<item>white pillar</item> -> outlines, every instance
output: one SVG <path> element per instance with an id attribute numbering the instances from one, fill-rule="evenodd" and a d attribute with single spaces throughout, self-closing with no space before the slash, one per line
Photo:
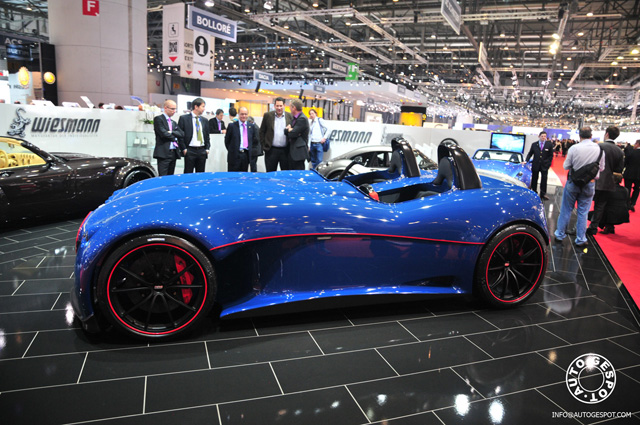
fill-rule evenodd
<path id="1" fill-rule="evenodd" d="M 99 5 L 99 16 L 83 15 L 83 2 L 75 0 L 58 0 L 48 2 L 49 12 L 49 32 L 51 44 L 55 45 L 59 102 L 67 101 L 83 103 L 79 96 L 88 96 L 96 106 L 100 102 L 122 105 L 137 105 L 130 96 L 138 96 L 147 101 L 147 0 L 100 0 L 92 3 Z"/>

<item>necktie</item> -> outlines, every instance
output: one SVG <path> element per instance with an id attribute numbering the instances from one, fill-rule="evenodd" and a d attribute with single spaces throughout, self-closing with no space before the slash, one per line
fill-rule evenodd
<path id="1" fill-rule="evenodd" d="M 544 146 L 544 142 L 542 140 L 540 143 L 540 150 L 542 151 Z"/>
<path id="2" fill-rule="evenodd" d="M 242 123 L 243 127 L 242 144 L 242 149 L 247 149 L 248 147 L 248 135 L 246 123 Z"/>
<path id="3" fill-rule="evenodd" d="M 200 142 L 200 146 L 202 146 L 203 142 L 203 139 L 202 132 L 199 120 L 200 119 L 196 117 L 196 123 L 197 137 L 197 141 Z"/>
<path id="4" fill-rule="evenodd" d="M 167 116 L 168 127 L 169 125 L 169 130 L 172 131 L 172 122 L 170 118 L 168 117 Z M 170 149 L 175 149 L 177 148 L 177 144 L 174 139 L 171 144 Z"/>
<path id="5" fill-rule="evenodd" d="M 221 130 L 221 121 L 218 120 L 217 123 L 218 121 L 218 128 L 220 132 Z"/>

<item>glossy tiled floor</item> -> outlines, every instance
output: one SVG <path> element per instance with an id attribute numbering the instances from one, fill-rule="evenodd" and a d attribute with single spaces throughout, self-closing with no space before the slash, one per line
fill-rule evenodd
<path id="1" fill-rule="evenodd" d="M 619 288 L 616 276 L 594 246 L 579 252 L 568 240 L 553 246 L 547 275 L 541 289 L 527 305 L 508 311 L 492 311 L 465 299 L 435 300 L 320 311 L 313 313 L 218 321 L 212 318 L 206 328 L 189 339 L 171 344 L 145 345 L 111 334 L 87 336 L 75 324 L 69 302 L 69 291 L 73 281 L 73 242 L 79 219 L 0 233 L 0 423 L 37 425 L 98 422 L 102 424 L 389 424 L 393 425 L 472 424 L 640 423 L 640 338 L 638 323 Z M 616 369 L 617 382 L 611 396 L 599 404 L 584 404 L 574 399 L 566 387 L 565 373 L 573 359 L 589 352 L 606 357 Z M 558 195 L 547 204 L 552 231 L 559 206 Z M 608 414 L 632 412 L 627 419 L 608 419 Z M 575 411 L 581 418 L 568 418 Z"/>

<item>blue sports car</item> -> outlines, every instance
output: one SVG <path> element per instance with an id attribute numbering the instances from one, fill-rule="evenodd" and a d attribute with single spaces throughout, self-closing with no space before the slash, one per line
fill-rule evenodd
<path id="1" fill-rule="evenodd" d="M 468 155 L 459 147 L 442 145 L 438 147 L 439 169 L 421 173 L 409 143 L 394 140 L 390 168 L 331 181 L 314 171 L 288 171 L 269 173 L 198 173 L 149 179 L 119 191 L 86 218 L 77 233 L 76 285 L 72 293 L 72 306 L 87 331 L 96 331 L 108 324 L 134 336 L 150 339 L 173 338 L 195 328 L 217 302 L 221 307 L 221 316 L 238 316 L 275 305 L 309 306 L 301 301 L 334 297 L 389 295 L 475 294 L 494 307 L 518 306 L 533 294 L 545 275 L 549 239 L 543 206 L 538 196 L 530 190 L 492 178 L 478 176 Z"/>
<path id="2" fill-rule="evenodd" d="M 523 182 L 528 187 L 530 187 L 532 174 L 531 169 L 531 163 L 524 163 L 524 161 L 522 153 L 495 149 L 478 149 L 474 154 L 472 159 L 475 167 L 479 170 L 484 170 L 504 174 Z"/>

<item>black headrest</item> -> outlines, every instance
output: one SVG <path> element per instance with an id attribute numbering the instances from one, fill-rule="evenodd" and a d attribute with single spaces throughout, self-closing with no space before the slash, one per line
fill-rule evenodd
<path id="1" fill-rule="evenodd" d="M 401 138 L 393 139 L 391 143 L 392 149 L 392 156 L 390 162 L 390 166 L 387 170 L 391 173 L 400 172 L 404 172 L 407 177 L 416 177 L 420 176 L 420 170 L 413 150 L 407 141 Z"/>

